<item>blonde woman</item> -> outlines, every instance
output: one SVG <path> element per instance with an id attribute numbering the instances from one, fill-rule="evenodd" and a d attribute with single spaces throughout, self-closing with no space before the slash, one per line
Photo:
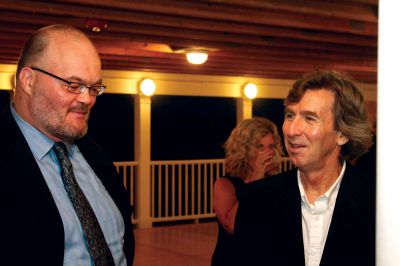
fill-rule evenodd
<path id="1" fill-rule="evenodd" d="M 282 153 L 281 139 L 275 124 L 266 118 L 257 117 L 241 121 L 237 127 L 232 132 L 225 144 L 225 164 L 227 176 L 222 177 L 217 180 L 214 185 L 214 209 L 217 215 L 218 227 L 218 238 L 215 250 L 212 259 L 212 266 L 223 265 L 231 265 L 232 261 L 234 223 L 241 191 L 245 185 L 247 183 L 275 174 L 279 172 L 279 164 Z"/>

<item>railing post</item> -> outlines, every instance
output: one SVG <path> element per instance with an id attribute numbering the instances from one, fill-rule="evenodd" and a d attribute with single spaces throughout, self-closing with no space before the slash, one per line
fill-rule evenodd
<path id="1" fill-rule="evenodd" d="M 151 165 L 150 163 L 151 157 L 150 149 L 151 141 L 151 98 L 143 95 L 135 95 L 135 100 L 134 104 L 135 112 L 135 128 L 135 160 L 138 161 L 137 183 L 135 187 L 136 191 L 135 192 L 135 212 L 138 228 L 145 228 L 152 227 L 152 222 L 150 214 L 151 194 L 151 173 L 150 169 Z"/>
<path id="2" fill-rule="evenodd" d="M 237 124 L 239 124 L 239 122 L 245 119 L 253 117 L 252 116 L 252 100 L 248 99 L 244 97 L 239 97 L 241 98 L 237 98 L 236 107 L 236 112 Z"/>

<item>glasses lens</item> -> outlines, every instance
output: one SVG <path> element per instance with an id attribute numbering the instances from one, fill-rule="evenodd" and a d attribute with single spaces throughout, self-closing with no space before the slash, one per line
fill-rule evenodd
<path id="1" fill-rule="evenodd" d="M 104 91 L 106 87 L 107 86 L 101 85 L 95 85 L 91 87 L 90 87 L 89 91 L 91 95 L 96 96 L 97 96 L 101 95 Z"/>
<path id="2" fill-rule="evenodd" d="M 82 84 L 78 83 L 71 82 L 68 86 L 68 91 L 74 93 L 78 94 L 81 93 L 81 88 Z"/>
<path id="3" fill-rule="evenodd" d="M 95 96 L 101 95 L 104 91 L 106 87 L 105 85 L 100 85 L 88 86 L 84 84 L 72 82 L 68 85 L 68 91 L 72 93 L 78 94 L 83 93 L 87 88 L 88 90 L 90 95 Z"/>

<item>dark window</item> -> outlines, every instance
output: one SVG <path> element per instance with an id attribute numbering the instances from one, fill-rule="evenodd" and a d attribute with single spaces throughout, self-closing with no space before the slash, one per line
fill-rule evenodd
<path id="1" fill-rule="evenodd" d="M 210 159 L 223 158 L 224 154 L 223 145 L 236 123 L 236 100 L 231 98 L 197 97 L 175 96 L 152 96 L 152 121 L 151 126 L 152 138 L 152 160 L 174 160 L 197 159 Z"/>
<path id="2" fill-rule="evenodd" d="M 88 135 L 99 144 L 114 161 L 134 161 L 134 99 L 132 95 L 108 94 L 104 94 L 98 97 L 95 105 L 92 111 L 89 123 L 89 128 Z"/>

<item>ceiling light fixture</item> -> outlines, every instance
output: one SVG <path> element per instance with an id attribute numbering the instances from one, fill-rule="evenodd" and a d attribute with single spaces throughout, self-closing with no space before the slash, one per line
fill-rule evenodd
<path id="1" fill-rule="evenodd" d="M 197 65 L 202 64 L 206 62 L 208 58 L 208 54 L 206 51 L 196 50 L 190 50 L 186 52 L 186 56 L 187 60 L 189 63 Z"/>

